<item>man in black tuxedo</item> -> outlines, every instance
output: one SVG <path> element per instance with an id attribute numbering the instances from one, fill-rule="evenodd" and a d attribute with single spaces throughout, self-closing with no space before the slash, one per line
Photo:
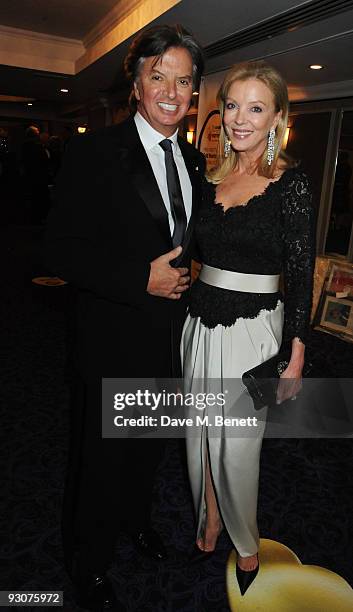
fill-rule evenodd
<path id="1" fill-rule="evenodd" d="M 66 562 L 70 571 L 91 600 L 109 599 L 106 572 L 111 563 L 117 534 L 123 528 L 129 531 L 139 549 L 155 559 L 164 559 L 167 553 L 159 536 L 150 526 L 150 506 L 154 475 L 164 449 L 164 440 L 101 439 L 101 381 L 102 377 L 161 378 L 181 375 L 179 345 L 186 307 L 194 222 L 200 196 L 204 162 L 203 156 L 177 135 L 179 124 L 188 111 L 194 89 L 198 87 L 203 67 L 202 51 L 196 41 L 179 26 L 157 26 L 141 33 L 133 42 L 125 61 L 125 69 L 133 84 L 132 100 L 138 112 L 123 123 L 73 139 L 66 154 L 56 189 L 56 203 L 49 219 L 46 244 L 47 259 L 53 272 L 69 282 L 77 292 L 76 310 L 75 359 L 79 376 L 74 396 L 73 433 L 64 508 L 64 546 Z"/>

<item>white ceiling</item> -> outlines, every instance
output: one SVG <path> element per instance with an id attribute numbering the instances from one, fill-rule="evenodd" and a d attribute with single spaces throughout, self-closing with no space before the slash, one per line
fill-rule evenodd
<path id="1" fill-rule="evenodd" d="M 280 13 L 284 13 L 289 10 L 306 4 L 310 4 L 311 0 L 184 0 L 172 10 L 174 20 L 190 27 L 203 45 L 207 45 L 237 31 L 242 30 Z"/>
<path id="2" fill-rule="evenodd" d="M 206 74 L 228 68 L 232 63 L 246 59 L 265 57 L 281 71 L 291 87 L 298 91 L 319 88 L 316 97 L 320 97 L 320 87 L 328 87 L 329 83 L 353 82 L 353 10 L 239 49 L 207 60 Z M 60 87 L 69 86 L 71 94 L 65 99 L 71 104 L 100 97 L 108 91 L 124 93 L 126 86 L 121 79 L 122 61 L 132 37 L 132 35 L 75 76 L 54 74 L 0 65 L 0 94 L 28 96 L 60 105 L 63 101 L 59 91 Z M 313 4 L 312 0 L 182 0 L 152 23 L 181 23 L 195 35 L 204 47 L 221 39 L 297 7 Z M 0 25 L 22 28 L 68 37 L 83 38 L 93 29 L 98 21 L 119 4 L 118 0 L 0 0 Z M 119 0 L 127 12 L 131 4 L 138 5 L 143 0 Z M 315 73 L 307 68 L 310 63 L 322 63 L 325 69 Z"/>
<path id="3" fill-rule="evenodd" d="M 280 35 L 233 51 L 229 54 L 213 58 L 208 61 L 208 71 L 212 72 L 227 68 L 233 63 L 250 59 L 266 58 L 271 62 L 275 61 L 282 66 L 291 85 L 303 85 L 316 84 L 320 82 L 337 81 L 353 78 L 353 66 L 352 62 L 353 48 L 353 10 L 332 17 Z M 308 64 L 324 64 L 326 70 L 314 72 L 307 70 Z M 244 28 L 230 28 L 227 35 L 232 34 Z"/>

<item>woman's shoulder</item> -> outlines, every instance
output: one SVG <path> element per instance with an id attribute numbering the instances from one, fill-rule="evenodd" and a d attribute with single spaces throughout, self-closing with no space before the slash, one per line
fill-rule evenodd
<path id="1" fill-rule="evenodd" d="M 284 193 L 288 195 L 301 196 L 308 195 L 312 195 L 312 186 L 310 178 L 305 169 L 300 165 L 295 166 L 283 169 L 282 173 L 280 175 L 280 184 Z"/>
<path id="2" fill-rule="evenodd" d="M 300 164 L 298 166 L 286 169 L 282 176 L 282 191 L 281 193 L 282 209 L 285 218 L 289 218 L 298 215 L 311 216 L 313 211 L 312 190 L 311 180 L 304 168 Z"/>
<path id="3" fill-rule="evenodd" d="M 309 176 L 306 171 L 300 163 L 292 166 L 286 167 L 283 166 L 278 168 L 278 171 L 285 181 L 294 183 L 305 182 L 310 182 Z"/>

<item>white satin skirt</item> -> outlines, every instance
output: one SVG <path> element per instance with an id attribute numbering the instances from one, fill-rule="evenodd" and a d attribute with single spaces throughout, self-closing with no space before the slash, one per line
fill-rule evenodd
<path id="1" fill-rule="evenodd" d="M 207 452 L 221 518 L 236 549 L 241 556 L 250 556 L 258 552 L 259 538 L 257 523 L 257 513 L 259 462 L 265 423 L 261 421 L 255 431 L 251 431 L 251 437 L 238 437 L 226 426 L 215 435 L 211 435 L 211 430 L 206 426 L 199 427 L 195 435 L 195 431 L 186 438 L 188 469 L 197 520 L 197 538 L 201 537 L 206 520 L 205 481 L 206 456 Z M 236 378 L 242 402 L 249 402 L 249 413 L 256 414 L 252 406 L 252 401 L 240 380 L 243 373 L 278 353 L 281 344 L 283 324 L 283 302 L 278 302 L 276 309 L 272 311 L 262 310 L 255 319 L 240 318 L 230 328 L 219 325 L 212 329 L 205 327 L 198 318 L 194 318 L 188 315 L 184 325 L 181 346 L 185 392 L 200 392 L 200 378 L 205 381 L 205 392 L 209 391 L 210 380 L 221 388 L 223 380 Z"/>

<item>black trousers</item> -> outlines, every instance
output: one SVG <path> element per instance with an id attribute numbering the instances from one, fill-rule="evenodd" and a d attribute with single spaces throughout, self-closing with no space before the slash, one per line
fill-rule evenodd
<path id="1" fill-rule="evenodd" d="M 72 396 L 72 424 L 67 479 L 64 497 L 63 518 L 62 524 L 64 553 L 67 571 L 78 581 L 84 581 L 91 574 L 102 574 L 109 568 L 112 562 L 117 537 L 120 531 L 134 532 L 149 525 L 153 485 L 156 470 L 164 454 L 166 439 L 101 439 L 101 390 L 100 381 L 88 385 L 78 378 L 75 384 Z"/>

